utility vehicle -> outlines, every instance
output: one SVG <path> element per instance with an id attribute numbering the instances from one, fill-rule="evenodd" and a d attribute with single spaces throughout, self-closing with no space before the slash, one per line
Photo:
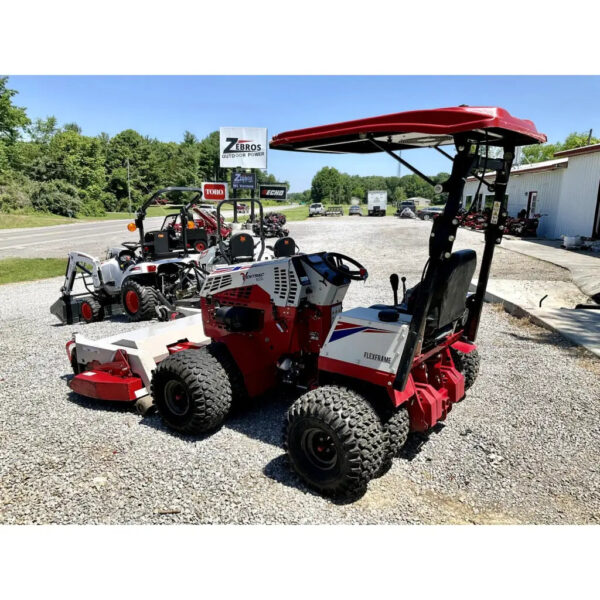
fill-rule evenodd
<path id="1" fill-rule="evenodd" d="M 283 440 L 291 465 L 304 482 L 323 494 L 350 499 L 363 494 L 370 479 L 384 474 L 412 431 L 427 431 L 443 419 L 477 378 L 479 359 L 475 343 L 495 246 L 501 242 L 506 215 L 506 188 L 516 147 L 545 141 L 532 122 L 515 118 L 499 107 L 461 107 L 414 111 L 282 133 L 271 140 L 270 148 L 287 151 L 353 153 L 384 152 L 448 195 L 444 212 L 433 222 L 429 243 L 429 257 L 420 282 L 398 295 L 399 277 L 390 275 L 393 302 L 343 309 L 342 303 L 351 282 L 367 280 L 367 269 L 356 259 L 329 250 L 300 254 L 289 244 L 285 253 L 272 260 L 216 267 L 207 277 L 201 292 L 202 314 L 163 324 L 160 335 L 151 336 L 143 330 L 107 344 L 82 340 L 69 341 L 67 351 L 77 374 L 69 383 L 76 392 L 99 398 L 131 401 L 142 398 L 153 401 L 166 424 L 177 432 L 197 435 L 221 426 L 232 405 L 287 384 L 303 392 L 286 413 Z M 494 195 L 476 291 L 467 295 L 477 259 L 475 250 L 452 251 L 458 225 L 457 215 L 466 177 L 479 176 L 494 169 L 495 182 L 487 183 Z M 399 156 L 396 151 L 430 147 L 453 160 L 448 181 L 438 185 Z M 488 147 L 500 148 L 500 152 L 488 157 Z M 454 157 L 443 146 L 455 146 Z"/>

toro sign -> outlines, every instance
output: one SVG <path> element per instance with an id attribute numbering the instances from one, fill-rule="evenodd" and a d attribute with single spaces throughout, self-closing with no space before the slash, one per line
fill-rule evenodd
<path id="1" fill-rule="evenodd" d="M 287 195 L 287 186 L 282 184 L 263 184 L 259 186 L 259 197 L 262 199 L 272 199 L 280 201 L 285 200 Z"/>
<path id="2" fill-rule="evenodd" d="M 228 198 L 227 189 L 227 183 L 215 182 L 204 182 L 201 184 L 203 192 L 203 200 L 214 200 L 218 201 L 223 200 Z"/>
<path id="3" fill-rule="evenodd" d="M 237 167 L 266 169 L 267 165 L 267 128 L 260 128 L 222 127 L 220 130 L 220 166 L 224 168 Z"/>

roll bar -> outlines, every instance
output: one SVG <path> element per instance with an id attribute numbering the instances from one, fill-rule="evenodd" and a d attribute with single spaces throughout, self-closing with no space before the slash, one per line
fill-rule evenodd
<path id="1" fill-rule="evenodd" d="M 182 235 L 184 246 L 184 253 L 187 254 L 187 211 L 190 205 L 202 197 L 202 189 L 197 187 L 182 187 L 172 186 L 157 190 L 150 198 L 146 200 L 136 212 L 135 224 L 140 236 L 140 248 L 143 256 L 144 252 L 144 222 L 148 208 L 160 195 L 176 192 L 196 192 L 197 196 L 189 203 L 181 208 L 182 231 Z M 185 216 L 183 211 L 185 208 Z"/>
<path id="2" fill-rule="evenodd" d="M 234 204 L 240 201 L 236 199 L 226 199 L 219 202 L 216 207 L 217 217 L 217 242 L 221 255 L 225 257 L 227 256 L 221 233 L 221 206 L 227 204 L 236 205 Z M 260 222 L 260 234 L 261 250 L 256 260 L 261 260 L 265 250 L 265 239 L 263 227 L 263 216 L 264 216 L 262 203 L 258 199 L 252 198 L 250 199 L 244 199 L 244 202 L 250 201 L 251 205 L 251 214 L 255 214 L 255 204 L 257 204 L 259 208 Z"/>

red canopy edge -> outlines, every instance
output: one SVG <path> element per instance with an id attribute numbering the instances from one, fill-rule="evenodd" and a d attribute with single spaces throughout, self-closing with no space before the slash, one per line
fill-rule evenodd
<path id="1" fill-rule="evenodd" d="M 453 143 L 455 134 L 465 134 L 475 141 L 486 141 L 491 145 L 501 145 L 507 141 L 519 146 L 546 142 L 546 136 L 538 132 L 533 121 L 515 118 L 507 110 L 497 107 L 459 107 L 444 108 L 403 112 L 284 132 L 273 137 L 269 146 L 274 149 L 342 153 L 348 152 L 367 153 L 381 151 L 368 141 L 368 135 L 387 143 L 390 149 L 404 149 L 433 146 Z"/>

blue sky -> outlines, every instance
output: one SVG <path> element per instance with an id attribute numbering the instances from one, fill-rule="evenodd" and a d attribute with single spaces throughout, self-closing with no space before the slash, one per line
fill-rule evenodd
<path id="1" fill-rule="evenodd" d="M 30 118 L 56 116 L 61 124 L 76 121 L 89 136 L 103 131 L 113 135 L 128 127 L 164 141 L 180 141 L 185 130 L 189 130 L 201 138 L 222 126 L 268 127 L 269 137 L 286 130 L 369 116 L 422 108 L 434 108 L 461 104 L 501 106 L 516 116 L 533 120 L 539 130 L 547 134 L 550 141 L 562 140 L 572 131 L 586 131 L 593 127 L 595 136 L 600 136 L 600 77 L 567 77 L 435 76 L 191 76 L 186 77 L 168 76 L 12 76 L 8 86 L 19 91 L 15 104 L 27 107 Z M 268 157 L 268 171 L 291 183 L 291 191 L 301 191 L 308 188 L 314 174 L 323 166 L 333 166 L 347 173 L 365 175 L 397 175 L 397 164 L 391 158 L 378 154 L 366 157 L 348 155 L 336 156 L 270 151 Z M 429 174 L 448 169 L 449 161 L 434 151 L 418 150 L 405 157 Z"/>

